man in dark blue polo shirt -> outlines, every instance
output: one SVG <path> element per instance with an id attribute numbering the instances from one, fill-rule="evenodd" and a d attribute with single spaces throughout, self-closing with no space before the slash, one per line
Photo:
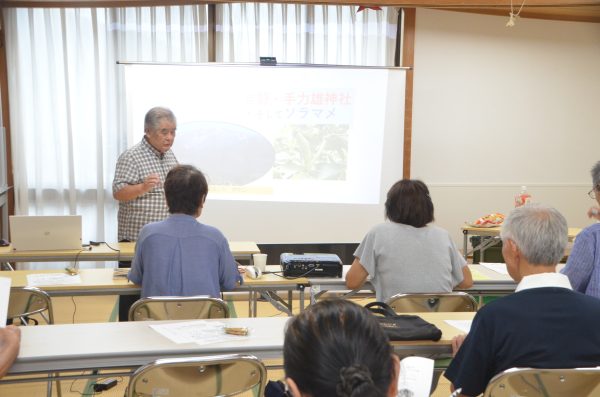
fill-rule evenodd
<path id="1" fill-rule="evenodd" d="M 555 209 L 538 205 L 529 204 L 512 211 L 502 226 L 503 255 L 510 275 L 518 284 L 515 293 L 497 300 L 481 308 L 475 317 L 468 335 L 455 338 L 453 342 L 453 351 L 455 356 L 445 374 L 455 388 L 462 388 L 462 396 L 476 396 L 482 393 L 493 376 L 511 367 L 557 368 L 592 367 L 600 365 L 600 299 L 573 292 L 567 276 L 555 272 L 557 264 L 563 256 L 567 242 L 567 224 L 565 218 Z"/>

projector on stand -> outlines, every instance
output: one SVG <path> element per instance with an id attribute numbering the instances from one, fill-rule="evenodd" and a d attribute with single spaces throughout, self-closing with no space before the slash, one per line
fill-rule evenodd
<path id="1" fill-rule="evenodd" d="M 323 277 L 338 278 L 342 277 L 342 273 L 343 267 L 342 262 L 338 256 L 334 254 L 320 254 L 316 253 L 302 254 L 282 253 L 280 257 L 281 266 L 284 277 Z"/>

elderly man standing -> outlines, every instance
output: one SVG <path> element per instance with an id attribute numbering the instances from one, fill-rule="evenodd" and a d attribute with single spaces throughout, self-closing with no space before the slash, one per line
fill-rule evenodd
<path id="1" fill-rule="evenodd" d="M 145 134 L 142 141 L 122 153 L 117 162 L 113 184 L 113 197 L 119 201 L 118 220 L 118 241 L 136 241 L 142 227 L 147 224 L 165 219 L 169 215 L 162 184 L 168 172 L 179 163 L 171 150 L 176 132 L 176 119 L 172 111 L 166 108 L 156 107 L 149 110 L 145 116 L 144 127 Z M 127 320 L 129 307 L 140 296 L 121 296 L 119 302 L 119 319 L 123 321 Z M 118 267 L 130 267 L 130 262 L 120 262 Z"/>
<path id="2" fill-rule="evenodd" d="M 149 110 L 145 116 L 144 129 L 145 135 L 141 142 L 128 149 L 118 158 L 113 183 L 113 197 L 119 201 L 118 224 L 118 235 L 119 241 L 135 241 L 141 228 L 148 223 L 165 219 L 169 215 L 162 186 L 167 174 L 178 163 L 171 149 L 176 133 L 176 118 L 170 109 L 156 107 Z"/>
<path id="3" fill-rule="evenodd" d="M 563 256 L 567 242 L 567 224 L 565 218 L 555 209 L 537 205 L 527 205 L 513 210 L 503 224 L 501 235 L 503 243 L 502 252 L 510 275 L 518 284 L 515 293 L 492 302 L 480 309 L 474 318 L 469 335 L 456 337 L 453 341 L 453 352 L 455 356 L 445 374 L 455 388 L 462 388 L 462 396 L 476 396 L 483 392 L 493 376 L 512 367 L 554 368 L 591 367 L 600 365 L 600 300 L 574 291 L 565 275 L 555 272 L 556 265 Z"/>

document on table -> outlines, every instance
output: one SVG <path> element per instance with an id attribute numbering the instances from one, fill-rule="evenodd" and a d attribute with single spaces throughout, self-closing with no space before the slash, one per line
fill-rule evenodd
<path id="1" fill-rule="evenodd" d="M 472 267 L 470 267 L 471 272 L 473 280 L 478 281 L 489 280 L 492 279 L 488 276 L 475 269 Z"/>
<path id="2" fill-rule="evenodd" d="M 429 397 L 431 387 L 434 368 L 434 360 L 427 358 L 415 356 L 411 356 L 405 358 L 400 361 L 400 369 L 398 381 L 398 397 Z"/>
<path id="3" fill-rule="evenodd" d="M 130 271 L 130 268 L 115 268 L 113 271 L 113 278 L 127 278 Z"/>
<path id="4" fill-rule="evenodd" d="M 470 330 L 472 322 L 472 320 L 444 320 L 447 324 L 464 332 L 464 333 L 468 333 Z"/>
<path id="5" fill-rule="evenodd" d="M 6 325 L 9 299 L 12 279 L 4 277 L 0 277 L 0 327 L 5 327 Z"/>
<path id="6" fill-rule="evenodd" d="M 82 283 L 80 275 L 71 275 L 64 273 L 46 273 L 42 274 L 33 274 L 27 275 L 27 285 L 36 287 L 39 286 L 72 285 L 76 285 Z"/>
<path id="7" fill-rule="evenodd" d="M 507 268 L 505 263 L 480 263 L 480 265 L 485 267 L 500 274 L 509 275 Z"/>
<path id="8" fill-rule="evenodd" d="M 153 325 L 149 326 L 160 334 L 177 344 L 184 343 L 189 343 L 206 344 L 246 339 L 246 336 L 241 336 L 226 334 L 224 329 L 226 324 L 222 322 L 196 320 L 198 321 L 192 321 Z"/>

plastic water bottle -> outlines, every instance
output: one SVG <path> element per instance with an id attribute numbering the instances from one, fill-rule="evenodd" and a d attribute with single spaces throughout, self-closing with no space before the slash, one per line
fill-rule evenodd
<path id="1" fill-rule="evenodd" d="M 521 186 L 521 190 L 519 194 L 515 196 L 515 207 L 519 207 L 526 204 L 530 202 L 531 198 L 531 196 L 527 191 L 527 187 L 525 186 Z"/>

